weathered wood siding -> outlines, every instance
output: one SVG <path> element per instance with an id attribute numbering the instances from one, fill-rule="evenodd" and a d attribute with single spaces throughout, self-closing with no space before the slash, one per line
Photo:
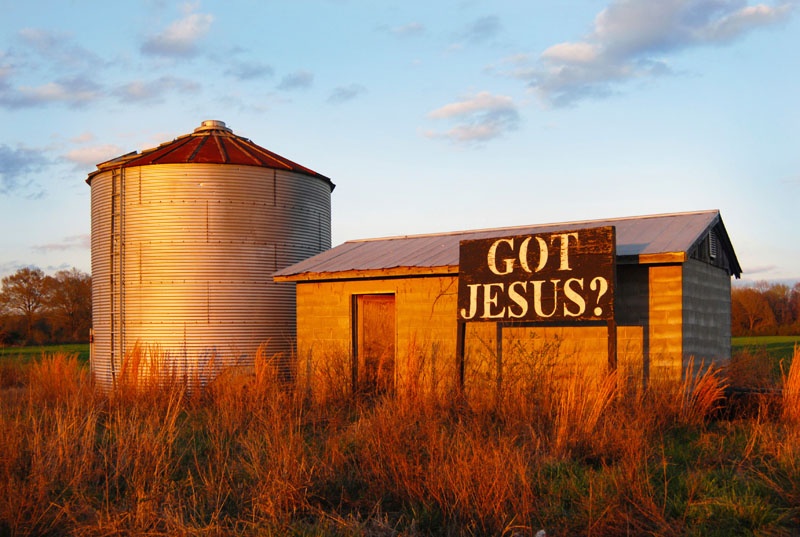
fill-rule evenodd
<path id="1" fill-rule="evenodd" d="M 456 384 L 457 275 L 432 276 L 421 277 L 305 282 L 297 284 L 298 384 L 322 397 L 327 392 L 347 393 L 351 390 L 352 368 L 352 297 L 356 295 L 393 293 L 396 301 L 396 383 L 398 392 L 422 389 L 448 393 Z M 730 279 L 725 271 L 693 259 L 683 264 L 618 266 L 616 303 L 618 366 L 621 373 L 629 379 L 646 383 L 650 379 L 680 379 L 690 356 L 709 359 L 729 358 L 730 352 Z M 502 363 L 498 362 L 497 328 L 495 323 L 467 323 L 465 352 L 465 386 L 468 395 L 495 393 L 502 383 L 502 390 L 529 389 L 532 381 L 545 375 L 560 376 L 577 373 L 597 377 L 608 368 L 608 342 L 606 326 L 503 328 Z"/>
<path id="2" fill-rule="evenodd" d="M 608 330 L 606 326 L 565 326 L 505 327 L 502 331 L 502 361 L 498 364 L 497 331 L 495 325 L 490 323 L 472 323 L 467 325 L 467 337 L 465 355 L 465 390 L 468 397 L 472 400 L 499 392 L 505 394 L 517 391 L 534 391 L 570 377 L 580 376 L 590 381 L 599 379 L 609 370 L 608 351 Z M 622 374 L 638 380 L 642 375 L 641 327 L 620 325 L 617 329 L 618 357 L 618 366 Z"/>
<path id="3" fill-rule="evenodd" d="M 682 354 L 683 307 L 682 264 L 648 266 L 649 294 L 649 320 L 648 333 L 649 379 L 676 380 L 680 379 L 683 371 Z"/>
<path id="4" fill-rule="evenodd" d="M 351 389 L 352 369 L 352 295 L 392 293 L 396 295 L 397 356 L 397 388 L 399 392 L 418 389 L 432 389 L 445 393 L 456 388 L 457 276 L 431 276 L 401 279 L 358 280 L 298 283 L 297 288 L 297 380 L 300 387 L 319 396 L 348 393 Z M 503 362 L 498 370 L 496 327 L 495 323 L 468 323 L 465 353 L 465 384 L 468 394 L 494 393 L 500 375 L 505 389 L 522 388 L 546 375 L 565 376 L 579 371 L 589 376 L 597 376 L 608 367 L 608 342 L 606 326 L 511 328 L 503 329 Z M 619 366 L 635 376 L 641 374 L 643 332 L 641 326 L 619 326 L 618 331 Z"/>
<path id="5" fill-rule="evenodd" d="M 731 282 L 728 271 L 690 258 L 683 266 L 683 352 L 684 368 L 693 357 L 697 368 L 701 362 L 710 363 L 723 363 L 730 359 L 731 349 Z"/>
<path id="6" fill-rule="evenodd" d="M 351 388 L 352 368 L 352 299 L 353 295 L 390 293 L 395 295 L 397 336 L 396 345 L 396 383 L 398 391 L 421 389 L 452 390 L 457 377 L 455 360 L 457 279 L 453 276 L 433 276 L 421 278 L 319 282 L 301 283 L 297 285 L 297 320 L 298 354 L 297 375 L 298 385 L 319 395 L 348 392 Z"/>

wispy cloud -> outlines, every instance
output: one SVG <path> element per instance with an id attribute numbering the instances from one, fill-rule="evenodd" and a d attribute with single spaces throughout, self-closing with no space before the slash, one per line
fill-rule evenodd
<path id="1" fill-rule="evenodd" d="M 86 77 L 77 76 L 69 78 L 65 78 L 35 86 L 23 86 L 13 87 L 9 84 L 4 84 L 0 79 L 0 106 L 13 109 L 35 107 L 57 103 L 64 104 L 75 107 L 80 107 L 98 99 L 103 95 L 102 88 L 92 80 Z"/>
<path id="2" fill-rule="evenodd" d="M 22 43 L 42 57 L 51 62 L 53 66 L 60 69 L 65 67 L 70 69 L 83 68 L 95 68 L 106 63 L 98 55 L 75 43 L 71 35 L 64 33 L 50 31 L 38 28 L 24 28 L 16 34 Z"/>
<path id="3" fill-rule="evenodd" d="M 162 100 L 166 94 L 173 91 L 185 94 L 197 93 L 200 89 L 200 85 L 193 81 L 171 76 L 163 76 L 157 79 L 148 81 L 138 80 L 127 83 L 114 90 L 113 94 L 117 96 L 122 102 L 130 103 Z"/>
<path id="4" fill-rule="evenodd" d="M 327 100 L 331 104 L 341 104 L 353 100 L 366 92 L 366 87 L 356 83 L 345 86 L 341 86 L 334 88 Z"/>
<path id="5" fill-rule="evenodd" d="M 470 43 L 476 44 L 488 42 L 496 37 L 500 34 L 502 27 L 499 17 L 492 15 L 487 15 L 479 18 L 469 24 L 462 32 L 461 37 L 466 41 Z"/>
<path id="6" fill-rule="evenodd" d="M 125 152 L 122 147 L 112 144 L 104 144 L 75 149 L 65 154 L 63 158 L 75 164 L 76 169 L 82 169 L 88 166 L 93 166 L 99 163 L 103 162 L 120 155 Z"/>
<path id="7" fill-rule="evenodd" d="M 231 76 L 239 80 L 249 80 L 267 78 L 272 77 L 274 72 L 273 68 L 269 65 L 258 61 L 239 61 L 231 63 L 224 73 Z"/>
<path id="8" fill-rule="evenodd" d="M 46 253 L 54 251 L 60 251 L 80 249 L 85 250 L 89 250 L 91 246 L 90 234 L 82 234 L 65 237 L 59 242 L 55 243 L 51 243 L 33 246 L 31 249 L 36 252 L 42 253 Z"/>
<path id="9" fill-rule="evenodd" d="M 141 47 L 143 54 L 175 58 L 186 58 L 195 56 L 198 52 L 198 43 L 210 31 L 214 18 L 211 14 L 197 13 L 189 11 L 181 18 L 175 21 L 162 31 L 147 37 Z"/>
<path id="10" fill-rule="evenodd" d="M 421 22 L 412 22 L 407 24 L 399 26 L 388 28 L 388 31 L 395 36 L 403 38 L 420 36 L 426 34 L 426 28 Z"/>
<path id="11" fill-rule="evenodd" d="M 300 70 L 293 73 L 288 74 L 283 77 L 277 87 L 280 90 L 290 91 L 293 90 L 307 89 L 313 85 L 314 76 L 311 72 Z"/>
<path id="12" fill-rule="evenodd" d="M 772 6 L 761 4 L 751 6 L 744 0 L 615 0 L 596 16 L 592 31 L 581 40 L 555 44 L 543 51 L 536 61 L 529 62 L 519 55 L 508 74 L 527 81 L 530 87 L 546 102 L 555 106 L 570 105 L 582 99 L 607 96 L 617 92 L 625 83 L 635 79 L 650 78 L 671 73 L 668 56 L 687 48 L 727 44 L 754 30 L 778 23 L 789 18 L 793 10 L 793 3 L 782 3 Z"/>
<path id="13" fill-rule="evenodd" d="M 22 263 L 16 260 L 8 261 L 9 262 L 0 263 L 0 278 L 14 273 L 21 269 L 31 265 Z"/>
<path id="14" fill-rule="evenodd" d="M 443 132 L 431 131 L 426 132 L 426 136 L 430 138 L 445 138 L 457 143 L 471 143 L 487 141 L 498 137 L 517 128 L 520 120 L 518 108 L 511 97 L 500 95 L 495 95 L 484 91 L 468 97 L 463 100 L 451 103 L 429 112 L 428 117 L 432 119 L 448 121 L 454 125 L 448 130 Z"/>
<path id="15" fill-rule="evenodd" d="M 0 146 L 0 195 L 22 195 L 26 197 L 39 197 L 42 193 L 38 184 L 28 175 L 38 173 L 51 164 L 50 160 L 44 156 L 43 151 L 21 147 L 12 148 L 4 144 Z"/>
<path id="16" fill-rule="evenodd" d="M 88 131 L 81 134 L 70 139 L 71 142 L 76 143 L 86 143 L 91 141 L 95 139 L 95 135 Z"/>
<path id="17" fill-rule="evenodd" d="M 0 52 L 0 107 L 11 109 L 35 108 L 58 104 L 74 107 L 82 107 L 104 97 L 103 87 L 97 82 L 98 74 L 106 65 L 105 61 L 92 52 L 74 43 L 72 38 L 67 34 L 32 28 L 25 28 L 18 31 L 15 37 L 18 43 L 9 54 Z M 17 76 L 26 82 L 16 82 Z"/>
<path id="18" fill-rule="evenodd" d="M 743 267 L 743 273 L 746 275 L 745 280 L 750 279 L 761 279 L 765 277 L 765 275 L 773 274 L 780 268 L 776 265 L 756 265 L 754 266 L 749 266 Z"/>

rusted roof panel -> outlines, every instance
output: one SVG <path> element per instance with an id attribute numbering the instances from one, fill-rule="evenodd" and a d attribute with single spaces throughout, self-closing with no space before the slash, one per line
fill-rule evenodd
<path id="1" fill-rule="evenodd" d="M 97 165 L 98 170 L 88 176 L 87 183 L 91 182 L 92 177 L 97 173 L 110 169 L 162 164 L 185 164 L 189 163 L 208 164 L 222 164 L 256 166 L 293 172 L 319 178 L 329 183 L 332 191 L 334 186 L 330 179 L 308 168 L 261 147 L 246 138 L 235 135 L 222 121 L 210 120 L 203 122 L 193 133 L 184 135 L 155 148 L 127 154 Z"/>
<path id="2" fill-rule="evenodd" d="M 397 268 L 410 268 L 453 267 L 458 265 L 460 240 L 555 232 L 565 230 L 606 226 L 616 226 L 617 258 L 629 258 L 678 253 L 685 254 L 713 228 L 722 232 L 730 251 L 732 273 L 738 276 L 742 272 L 728 239 L 718 210 L 706 211 L 536 225 L 411 236 L 406 236 L 348 241 L 332 249 L 277 272 L 274 276 L 281 278 L 312 274 L 321 279 L 335 273 L 351 271 L 369 271 Z"/>

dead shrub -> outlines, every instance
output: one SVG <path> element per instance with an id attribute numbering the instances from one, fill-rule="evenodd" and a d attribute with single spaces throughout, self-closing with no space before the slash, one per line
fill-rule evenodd
<path id="1" fill-rule="evenodd" d="M 734 354 L 727 365 L 726 372 L 730 386 L 734 388 L 753 389 L 765 389 L 775 387 L 779 380 L 776 376 L 774 361 L 770 356 L 765 348 L 755 350 L 745 349 Z"/>

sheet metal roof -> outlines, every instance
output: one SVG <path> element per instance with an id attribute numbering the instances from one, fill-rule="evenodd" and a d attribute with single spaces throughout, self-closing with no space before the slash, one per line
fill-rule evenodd
<path id="1" fill-rule="evenodd" d="M 616 226 L 617 258 L 635 262 L 649 255 L 670 254 L 689 254 L 691 248 L 713 228 L 728 256 L 733 274 L 739 277 L 741 270 L 723 224 L 718 210 L 706 211 L 569 222 L 410 236 L 403 236 L 349 241 L 275 273 L 277 279 L 295 280 L 306 279 L 315 280 L 333 276 L 337 273 L 352 271 L 375 271 L 400 268 L 417 269 L 449 268 L 451 272 L 458 267 L 460 240 L 544 233 L 605 226 Z"/>
<path id="2" fill-rule="evenodd" d="M 223 164 L 257 166 L 299 173 L 319 178 L 329 183 L 332 191 L 335 186 L 330 179 L 310 169 L 274 153 L 254 143 L 249 139 L 236 135 L 220 120 L 205 120 L 193 133 L 180 136 L 172 141 L 164 143 L 155 148 L 144 150 L 140 153 L 132 152 L 97 165 L 98 170 L 89 175 L 86 183 L 90 183 L 93 176 L 108 169 L 133 167 L 160 164 L 185 164 L 189 163 L 208 164 Z"/>

